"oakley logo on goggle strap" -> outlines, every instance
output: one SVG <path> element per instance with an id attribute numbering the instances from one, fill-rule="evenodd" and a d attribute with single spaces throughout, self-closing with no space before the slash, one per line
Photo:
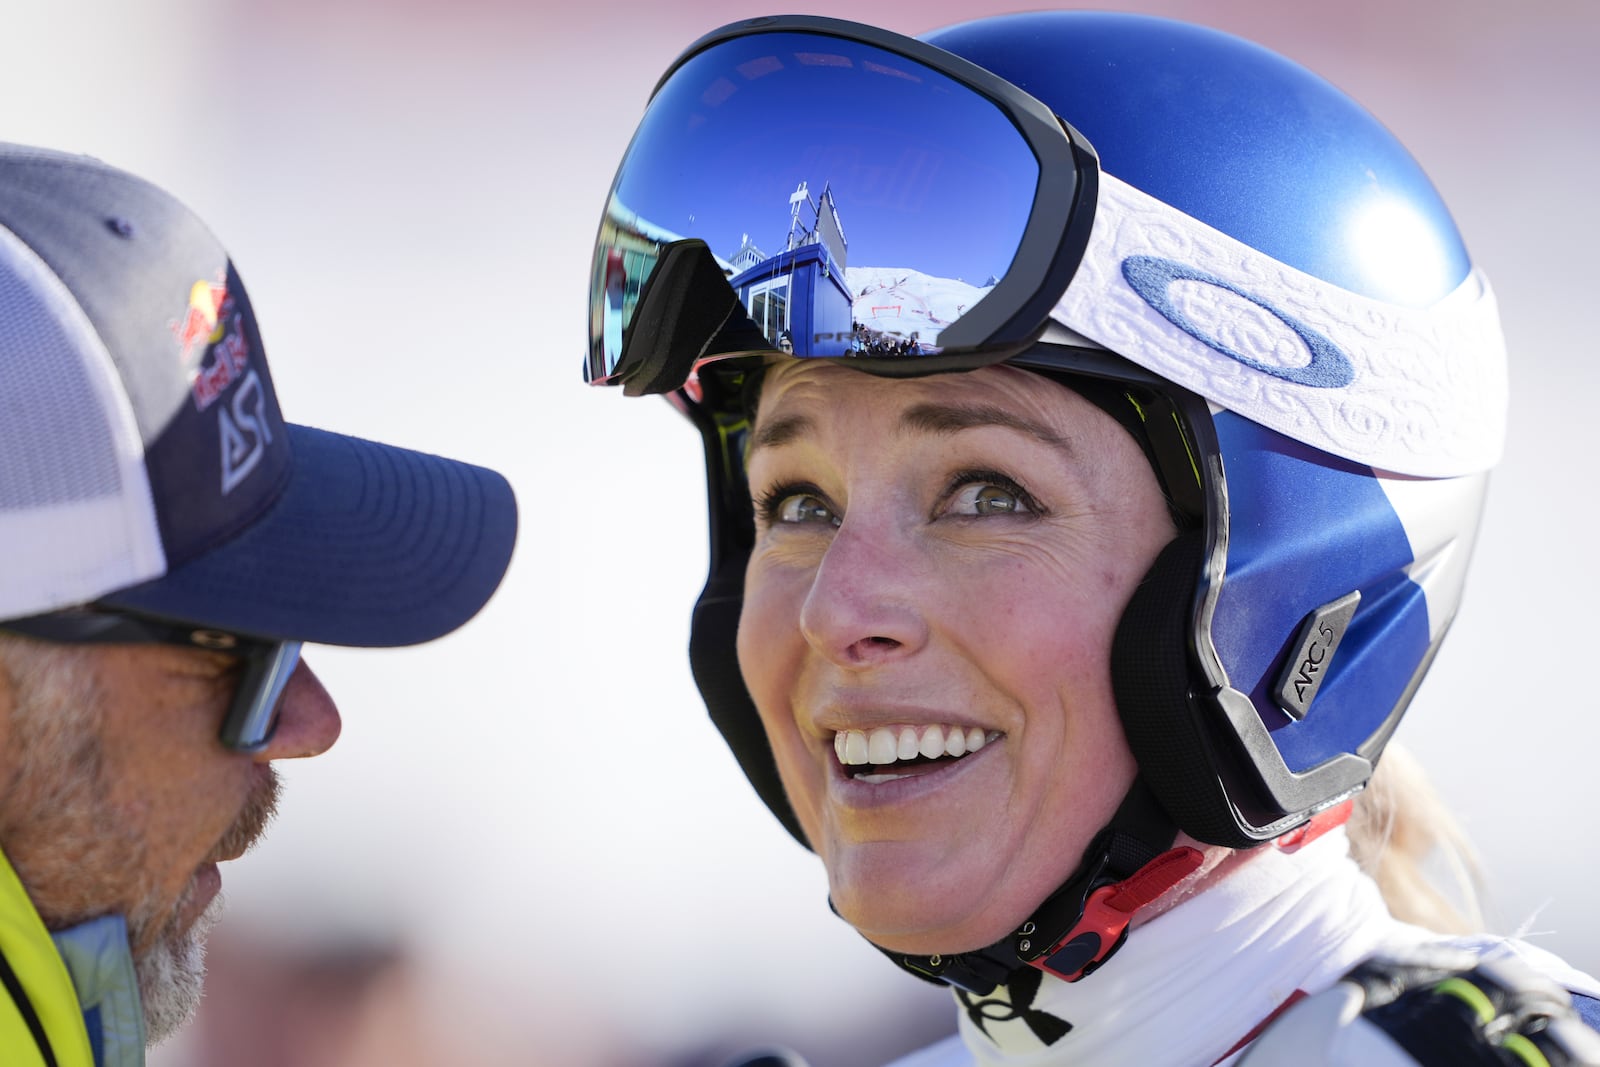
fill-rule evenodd
<path id="1" fill-rule="evenodd" d="M 1492 292 L 1476 271 L 1448 296 L 1423 309 L 1376 300 L 1298 270 L 1102 172 L 1092 231 L 1082 261 L 1051 315 L 1057 322 L 1219 405 L 1315 448 L 1382 471 L 1426 477 L 1451 477 L 1485 470 L 1498 459 L 1505 438 L 1505 351 Z"/>
<path id="2" fill-rule="evenodd" d="M 1150 307 L 1179 329 L 1216 351 L 1252 369 L 1292 383 L 1316 388 L 1333 389 L 1343 388 L 1354 380 L 1355 372 L 1350 360 L 1336 344 L 1271 302 L 1210 273 L 1167 259 L 1141 255 L 1127 257 L 1122 263 L 1122 273 L 1127 282 Z M 1289 328 L 1304 345 L 1311 358 L 1303 365 L 1277 365 L 1264 362 L 1239 351 L 1205 329 L 1176 305 L 1171 289 L 1177 282 L 1189 282 L 1217 288 L 1240 298 L 1262 309 Z"/>

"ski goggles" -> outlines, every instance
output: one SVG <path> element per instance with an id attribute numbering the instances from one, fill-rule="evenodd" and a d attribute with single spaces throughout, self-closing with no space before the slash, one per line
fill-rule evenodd
<path id="1" fill-rule="evenodd" d="M 815 17 L 782 17 L 735 23 L 693 44 L 660 82 L 621 164 L 602 219 L 592 270 L 587 380 L 701 404 L 711 361 L 747 353 L 842 358 L 889 377 L 968 369 L 1003 360 L 1095 374 L 1084 362 L 1107 361 L 1182 388 L 1305 444 L 1378 470 L 1423 477 L 1452 477 L 1486 470 L 1500 457 L 1505 429 L 1505 348 L 1492 291 L 1479 271 L 1470 271 L 1455 291 L 1427 307 L 1385 302 L 1293 267 L 1100 170 L 1095 151 L 1071 126 L 1023 90 L 944 50 L 871 27 Z M 1406 207 L 1377 198 L 1365 232 Z M 1052 321 L 1067 329 L 1065 341 L 1048 341 Z"/>
<path id="2" fill-rule="evenodd" d="M 1089 237 L 1098 180 L 1096 154 L 1083 138 L 1027 93 L 961 58 L 897 34 L 834 19 L 797 16 L 748 20 L 713 32 L 690 47 L 659 82 L 609 193 L 592 266 L 587 381 L 623 385 L 629 394 L 670 392 L 684 385 L 699 364 L 718 357 L 765 352 L 868 360 L 886 374 L 965 368 L 1014 356 L 1037 336 L 1073 274 Z"/>
<path id="3" fill-rule="evenodd" d="M 283 693 L 300 660 L 301 642 L 264 640 L 214 629 L 196 627 L 124 612 L 90 608 L 66 610 L 27 618 L 0 621 L 0 630 L 58 643 L 101 643 L 164 644 L 224 653 L 240 660 L 240 677 L 218 738 L 229 751 L 247 754 L 263 750 L 275 731 Z"/>

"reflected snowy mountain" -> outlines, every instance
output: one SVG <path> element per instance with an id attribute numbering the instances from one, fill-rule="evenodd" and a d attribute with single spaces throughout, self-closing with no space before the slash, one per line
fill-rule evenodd
<path id="1" fill-rule="evenodd" d="M 847 267 L 844 273 L 847 287 L 853 295 L 853 316 L 855 321 L 873 333 L 906 338 L 935 339 L 943 329 L 960 317 L 989 292 L 993 285 L 978 287 L 958 279 L 935 277 L 913 269 L 885 267 Z"/>

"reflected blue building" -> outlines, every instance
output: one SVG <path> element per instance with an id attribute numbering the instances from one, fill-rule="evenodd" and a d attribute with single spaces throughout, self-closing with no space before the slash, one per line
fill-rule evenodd
<path id="1" fill-rule="evenodd" d="M 734 273 L 729 280 L 750 317 L 774 345 L 787 332 L 800 352 L 846 351 L 853 333 L 853 297 L 845 282 L 848 245 L 830 186 L 825 188 L 814 201 L 804 181 L 790 198 L 791 224 L 785 249 L 769 257 L 745 235 L 741 248 L 729 259 Z"/>

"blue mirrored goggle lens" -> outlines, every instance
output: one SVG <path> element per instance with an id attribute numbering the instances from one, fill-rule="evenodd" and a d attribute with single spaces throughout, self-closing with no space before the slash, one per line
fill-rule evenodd
<path id="1" fill-rule="evenodd" d="M 941 334 L 970 311 L 1012 266 L 1039 187 L 1040 165 L 1013 121 L 986 96 L 920 63 L 870 45 L 822 34 L 773 32 L 725 40 L 690 58 L 669 77 L 652 100 L 620 168 L 606 208 L 592 268 L 590 379 L 599 382 L 617 374 L 640 294 L 666 244 L 690 238 L 704 241 L 752 322 L 771 347 L 801 356 L 918 355 L 941 351 Z"/>

